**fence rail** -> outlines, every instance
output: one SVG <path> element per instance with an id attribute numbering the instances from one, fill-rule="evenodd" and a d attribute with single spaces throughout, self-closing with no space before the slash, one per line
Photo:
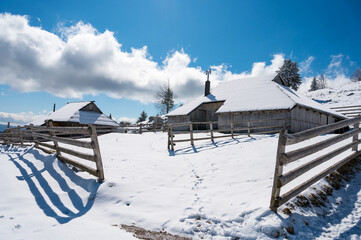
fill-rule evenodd
<path id="1" fill-rule="evenodd" d="M 247 134 L 249 136 L 253 134 L 278 133 L 281 129 L 286 129 L 286 119 L 282 118 L 283 119 L 274 119 L 254 120 L 246 121 L 224 122 L 221 123 L 227 124 L 231 127 L 219 129 L 214 126 L 219 124 L 215 121 L 203 122 L 194 122 L 178 123 L 168 124 L 167 128 L 168 130 L 168 140 L 167 145 L 168 149 L 174 151 L 174 147 L 176 143 L 183 142 L 191 142 L 191 145 L 194 145 L 194 141 L 206 140 L 210 140 L 214 143 L 214 139 L 220 138 L 224 138 L 229 137 L 234 138 L 234 136 L 243 135 Z M 274 122 L 276 121 L 280 121 L 283 123 L 276 125 L 272 125 L 256 126 L 253 124 L 257 123 Z M 204 130 L 194 130 L 194 125 L 208 125 L 210 129 Z M 174 139 L 176 135 L 180 135 L 183 134 L 189 134 L 189 138 L 185 139 Z M 210 137 L 201 137 L 195 138 L 194 135 L 200 133 L 210 133 Z M 177 127 L 189 127 L 189 130 L 176 130 Z M 233 127 L 239 125 L 244 124 L 248 125 L 245 127 Z M 219 136 L 215 136 L 214 133 L 225 133 Z"/>
<path id="2" fill-rule="evenodd" d="M 335 107 L 330 108 L 334 110 L 336 110 L 335 111 L 348 117 L 356 117 L 361 115 L 361 105 L 353 105 L 355 106 L 351 106 Z"/>
<path id="3" fill-rule="evenodd" d="M 62 161 L 89 173 L 90 174 L 98 177 L 98 181 L 104 181 L 104 173 L 98 139 L 97 136 L 97 131 L 103 132 L 105 131 L 110 132 L 108 127 L 95 129 L 97 128 L 93 125 L 89 125 L 86 127 L 53 127 L 52 121 L 49 120 L 46 127 L 40 127 L 31 125 L 25 126 L 19 126 L 15 128 L 7 128 L 0 137 L 3 144 L 10 145 L 30 146 L 30 144 L 26 144 L 26 142 L 30 143 L 34 143 L 36 148 L 40 149 L 49 154 L 57 153 L 57 158 Z M 59 143 L 75 146 L 81 148 L 93 149 L 93 154 L 86 153 L 60 146 Z M 69 158 L 63 155 L 63 153 L 88 161 L 95 163 L 95 168 L 86 165 L 81 162 Z M 88 141 L 73 139 L 83 137 L 90 138 L 90 141 Z"/>
<path id="4" fill-rule="evenodd" d="M 145 132 L 160 132 L 160 131 L 164 132 L 166 129 L 166 124 L 161 124 L 163 125 L 158 124 L 148 123 L 141 123 L 139 124 L 135 124 L 127 126 L 124 126 L 123 128 L 125 132 L 130 132 L 137 133 L 141 134 Z"/>
<path id="5" fill-rule="evenodd" d="M 361 132 L 359 125 L 361 121 L 361 117 L 357 117 L 328 125 L 318 127 L 293 134 L 287 134 L 287 130 L 283 130 L 280 132 L 277 152 L 274 179 L 271 198 L 270 207 L 274 212 L 282 205 L 308 188 L 315 183 L 329 174 L 335 171 L 351 160 L 361 155 L 361 152 L 358 151 L 358 146 L 361 142 L 359 139 L 359 135 Z M 285 193 L 280 196 L 281 188 L 312 169 L 332 159 L 342 153 L 350 149 L 354 152 L 335 163 L 314 176 Z M 348 143 L 310 161 L 304 163 L 300 166 L 286 173 L 283 172 L 283 167 L 288 164 L 303 158 L 348 139 L 352 139 L 351 143 Z M 286 146 L 300 143 L 327 133 L 330 133 L 340 129 L 344 129 L 350 126 L 351 125 L 354 127 L 348 131 L 341 134 L 313 144 L 290 151 L 286 152 Z"/>

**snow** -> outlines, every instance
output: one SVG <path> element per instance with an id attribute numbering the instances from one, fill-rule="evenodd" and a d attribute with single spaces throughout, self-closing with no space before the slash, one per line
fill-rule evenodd
<path id="1" fill-rule="evenodd" d="M 119 224 L 133 225 L 156 231 L 164 230 L 171 233 L 198 239 L 272 239 L 278 236 L 283 239 L 287 233 L 287 239 L 360 239 L 361 195 L 361 173 L 357 173 L 352 180 L 328 197 L 325 207 L 295 208 L 291 216 L 283 214 L 282 207 L 277 215 L 269 210 L 269 206 L 278 138 L 278 134 L 243 136 L 232 138 L 219 138 L 213 143 L 209 141 L 197 141 L 193 147 L 186 143 L 177 143 L 174 152 L 167 150 L 167 133 L 124 134 L 119 132 L 99 136 L 100 146 L 106 179 L 102 184 L 97 183 L 95 178 L 84 172 L 75 172 L 55 157 L 32 147 L 12 147 L 0 146 L 0 194 L 0 239 L 135 239 L 132 235 L 119 228 Z M 340 89 L 325 89 L 306 94 L 320 100 L 331 100 L 328 105 L 361 105 L 360 83 L 351 83 Z M 282 188 L 282 193 L 286 192 L 303 180 L 348 155 L 348 151 L 323 164 Z M 350 141 L 346 140 L 331 147 L 302 160 L 297 161 L 284 167 L 284 172 L 291 170 L 304 162 L 330 151 Z M 295 145 L 287 146 L 286 151 L 321 141 L 335 135 L 329 134 Z M 326 180 L 321 180 L 302 194 L 306 195 L 326 184 Z M 288 234 L 284 228 L 294 226 L 295 235 Z M 281 87 L 279 91 L 287 91 Z M 86 162 L 94 167 L 92 162 Z"/>
<path id="2" fill-rule="evenodd" d="M 273 234 L 289 223 L 284 220 L 285 216 L 275 214 L 268 209 L 273 179 L 276 150 L 278 138 L 277 134 L 266 135 L 240 136 L 234 139 L 228 138 L 218 139 L 214 144 L 209 141 L 197 142 L 193 148 L 187 143 L 177 144 L 175 152 L 169 152 L 166 147 L 167 135 L 163 133 L 129 134 L 113 133 L 99 137 L 106 181 L 99 185 L 93 177 L 83 172 L 76 173 L 56 159 L 55 155 L 48 155 L 32 147 L 28 148 L 0 146 L 0 167 L 7 170 L 0 176 L 0 181 L 7 184 L 0 185 L 0 192 L 5 193 L 0 200 L 0 239 L 19 238 L 33 239 L 77 237 L 92 239 L 103 237 L 110 239 L 130 239 L 131 235 L 112 225 L 117 224 L 135 225 L 151 230 L 165 230 L 171 233 L 191 237 L 195 239 L 232 239 L 237 236 L 243 239 L 271 239 Z M 347 224 L 356 220 L 349 217 Z M 331 135 L 313 141 L 319 141 Z"/>
<path id="3" fill-rule="evenodd" d="M 47 116 L 39 118 L 30 123 L 36 126 L 43 125 L 45 121 L 50 119 L 54 121 L 63 122 L 75 122 L 83 124 L 107 125 L 110 126 L 118 126 L 118 124 L 107 116 L 101 113 L 96 112 L 84 111 L 79 110 L 91 103 L 89 100 L 84 102 L 73 102 L 69 103 L 63 107 L 56 111 L 51 113 Z"/>
<path id="4" fill-rule="evenodd" d="M 301 94 L 294 91 L 287 87 L 278 84 L 270 80 L 273 79 L 251 78 L 247 78 L 238 80 L 223 82 L 213 89 L 209 95 L 197 98 L 189 103 L 169 113 L 168 116 L 187 115 L 199 106 L 204 103 L 220 101 L 224 101 L 224 104 L 218 109 L 216 113 L 234 112 L 253 111 L 291 109 L 295 106 L 298 105 L 325 112 L 338 116 L 344 117 L 336 112 L 306 97 Z"/>

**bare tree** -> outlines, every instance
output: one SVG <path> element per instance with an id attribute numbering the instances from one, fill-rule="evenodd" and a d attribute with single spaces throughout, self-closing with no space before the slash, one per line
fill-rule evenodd
<path id="1" fill-rule="evenodd" d="M 155 99 L 156 99 L 154 103 L 154 104 L 156 108 L 160 114 L 166 114 L 170 112 L 174 107 L 174 96 L 173 91 L 170 87 L 169 81 L 168 80 L 168 84 L 163 84 L 157 92 L 156 90 Z"/>
<path id="2" fill-rule="evenodd" d="M 327 81 L 324 75 L 325 74 L 321 74 L 321 75 L 318 81 L 319 87 L 319 89 L 323 89 L 327 88 Z"/>

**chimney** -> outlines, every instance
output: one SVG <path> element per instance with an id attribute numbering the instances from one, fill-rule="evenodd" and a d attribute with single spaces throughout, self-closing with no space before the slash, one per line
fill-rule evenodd
<path id="1" fill-rule="evenodd" d="M 209 95 L 210 93 L 210 87 L 209 74 L 211 74 L 211 69 L 207 70 L 206 69 L 207 81 L 205 83 L 205 96 Z"/>
<path id="2" fill-rule="evenodd" d="M 55 112 L 56 106 L 56 104 L 54 102 L 53 108 L 53 112 Z"/>

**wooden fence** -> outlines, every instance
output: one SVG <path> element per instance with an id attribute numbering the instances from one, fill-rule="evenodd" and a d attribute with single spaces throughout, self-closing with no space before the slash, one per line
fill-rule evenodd
<path id="1" fill-rule="evenodd" d="M 356 106 L 352 106 L 334 107 L 330 108 L 334 110 L 337 112 L 346 116 L 347 117 L 356 117 L 361 115 L 361 105 L 354 105 Z"/>
<path id="2" fill-rule="evenodd" d="M 270 204 L 270 209 L 277 213 L 277 208 L 302 192 L 318 181 L 339 168 L 351 160 L 361 155 L 361 152 L 358 152 L 358 146 L 361 142 L 358 138 L 360 131 L 359 124 L 361 120 L 361 117 L 354 118 L 345 120 L 335 123 L 310 129 L 300 132 L 288 135 L 286 130 L 281 130 L 279 137 L 273 186 Z M 350 149 L 352 149 L 353 153 L 335 163 L 331 166 L 323 170 L 316 175 L 301 183 L 289 191 L 280 196 L 281 188 L 292 181 L 314 168 L 325 162 Z M 286 173 L 283 173 L 283 167 L 288 164 L 308 156 L 347 139 L 352 139 L 351 143 L 348 143 L 308 162 Z M 342 129 L 348 128 L 352 124 L 353 128 L 341 134 L 313 144 L 290 151 L 286 151 L 286 146 L 298 143 L 329 133 Z"/>
<path id="3" fill-rule="evenodd" d="M 69 164 L 98 177 L 98 181 L 104 181 L 104 174 L 101 155 L 97 135 L 97 131 L 94 125 L 89 125 L 86 127 L 53 127 L 52 121 L 48 121 L 46 127 L 40 127 L 32 125 L 6 129 L 3 134 L 3 144 L 10 145 L 19 145 L 23 146 L 31 142 L 35 143 L 35 147 L 51 154 L 55 152 L 57 153 L 57 158 L 64 162 Z M 82 148 L 91 149 L 93 150 L 93 154 L 91 154 L 80 152 L 60 146 L 59 143 L 62 143 Z M 64 156 L 63 153 L 85 160 L 95 163 L 96 168 L 93 168 Z M 74 136 L 81 137 L 89 137 L 91 141 L 76 140 Z M 109 129 L 103 129 L 103 131 L 109 131 Z M 52 145 L 48 141 L 53 142 Z"/>
<path id="4" fill-rule="evenodd" d="M 211 140 L 213 143 L 215 138 L 224 138 L 229 137 L 234 138 L 234 136 L 247 134 L 249 136 L 253 134 L 277 133 L 282 129 L 286 128 L 286 119 L 266 119 L 262 120 L 240 121 L 223 123 L 231 126 L 228 128 L 218 130 L 218 122 L 194 122 L 180 123 L 168 124 L 167 128 L 168 130 L 168 140 L 167 145 L 168 149 L 174 151 L 174 147 L 177 142 L 189 142 L 194 146 L 194 141 L 205 140 Z M 204 130 L 194 130 L 194 125 L 198 126 L 203 124 L 204 125 L 208 125 L 210 129 Z M 185 139 L 174 139 L 176 135 L 180 134 L 189 134 L 189 138 Z M 203 137 L 195 138 L 194 135 L 199 133 L 210 133 L 210 137 Z M 274 122 L 277 121 L 281 121 L 283 124 L 271 125 L 264 124 L 266 122 Z M 178 131 L 174 128 L 188 126 L 189 130 Z M 241 124 L 247 124 L 247 127 L 233 127 Z M 217 132 L 218 133 L 225 133 L 217 137 L 213 134 Z M 257 126 L 257 123 L 263 123 L 264 126 Z M 215 124 L 217 127 L 214 127 Z"/>
<path id="5" fill-rule="evenodd" d="M 166 124 L 158 125 L 151 123 L 144 124 L 140 123 L 141 124 L 136 124 L 123 127 L 124 131 L 126 132 L 130 132 L 137 133 L 141 134 L 145 132 L 156 132 L 163 131 L 163 133 L 166 129 Z"/>

